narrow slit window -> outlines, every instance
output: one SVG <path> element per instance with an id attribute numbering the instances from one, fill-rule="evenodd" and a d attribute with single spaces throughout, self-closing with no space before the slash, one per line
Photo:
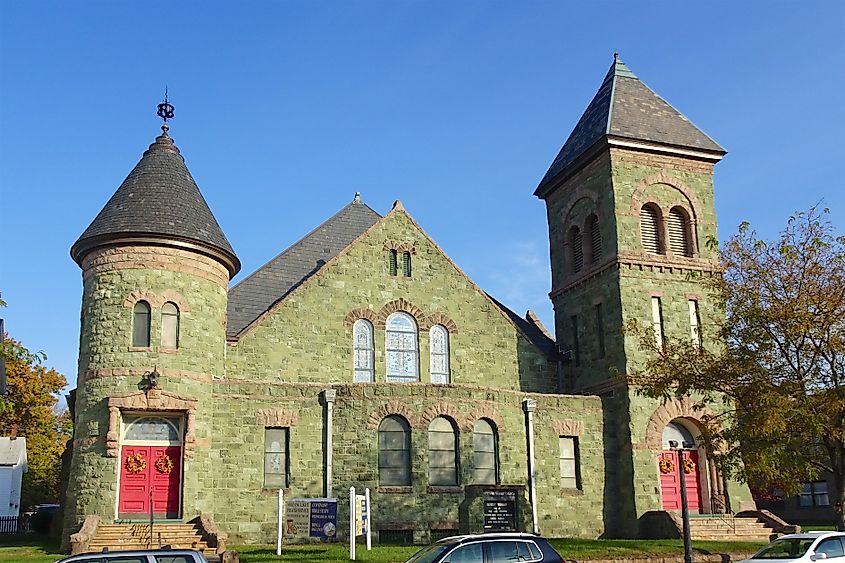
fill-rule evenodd
<path id="1" fill-rule="evenodd" d="M 388 264 L 389 274 L 393 276 L 398 276 L 398 257 L 396 249 L 390 249 L 388 255 Z"/>
<path id="2" fill-rule="evenodd" d="M 179 341 L 180 315 L 178 307 L 173 302 L 166 302 L 161 309 L 161 347 L 167 349 L 177 349 L 179 346 Z"/>
<path id="3" fill-rule="evenodd" d="M 700 327 L 700 319 L 699 304 L 697 300 L 688 300 L 688 304 L 690 323 L 691 340 L 694 346 L 701 347 L 703 343 Z"/>
<path id="4" fill-rule="evenodd" d="M 573 273 L 578 272 L 583 268 L 584 260 L 583 252 L 582 235 L 580 229 L 577 227 L 572 227 L 569 232 L 569 241 L 572 258 L 572 269 Z"/>
<path id="5" fill-rule="evenodd" d="M 602 254 L 602 246 L 601 233 L 597 216 L 593 214 L 588 218 L 587 227 L 590 238 L 590 259 L 593 264 L 598 261 Z"/>
<path id="6" fill-rule="evenodd" d="M 353 326 L 354 380 L 357 383 L 374 381 L 374 349 L 373 326 L 369 321 L 362 319 L 358 319 Z"/>
<path id="7" fill-rule="evenodd" d="M 430 368 L 431 382 L 437 384 L 451 384 L 449 354 L 449 334 L 446 328 L 440 325 L 435 325 L 430 330 Z"/>
<path id="8" fill-rule="evenodd" d="M 581 489 L 579 463 L 578 438 L 569 436 L 560 436 L 559 441 L 560 487 L 564 489 Z"/>
<path id="9" fill-rule="evenodd" d="M 664 254 L 660 238 L 660 230 L 659 228 L 660 218 L 655 206 L 651 204 L 642 206 L 640 215 L 641 227 L 641 236 L 643 248 L 647 253 L 654 254 Z"/>
<path id="10" fill-rule="evenodd" d="M 402 253 L 402 257 L 403 275 L 406 277 L 411 277 L 412 272 L 411 267 L 411 253 L 407 251 Z"/>
<path id="11" fill-rule="evenodd" d="M 673 254 L 680 256 L 692 256 L 690 240 L 690 234 L 689 223 L 686 212 L 681 207 L 675 207 L 670 210 L 668 218 L 669 243 Z"/>
<path id="12" fill-rule="evenodd" d="M 651 297 L 652 320 L 652 324 L 655 340 L 655 344 L 659 350 L 663 350 L 664 338 L 664 330 L 661 297 Z"/>

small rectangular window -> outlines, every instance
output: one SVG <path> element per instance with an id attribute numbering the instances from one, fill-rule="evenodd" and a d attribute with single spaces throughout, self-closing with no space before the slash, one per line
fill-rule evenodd
<path id="1" fill-rule="evenodd" d="M 826 506 L 830 506 L 827 482 L 823 481 L 803 483 L 801 493 L 799 497 L 799 506 L 803 507 Z"/>
<path id="2" fill-rule="evenodd" d="M 390 275 L 394 276 L 398 275 L 398 258 L 396 249 L 391 249 L 388 256 L 389 264 L 388 263 Z"/>
<path id="3" fill-rule="evenodd" d="M 411 277 L 411 256 L 410 252 L 405 251 L 402 256 L 403 260 L 403 275 L 406 277 Z"/>
<path id="4" fill-rule="evenodd" d="M 580 489 L 580 479 L 578 443 L 578 438 L 569 436 L 559 436 L 560 483 L 561 488 L 570 489 Z"/>
<path id="5" fill-rule="evenodd" d="M 599 358 L 604 358 L 606 354 L 605 344 L 603 316 L 602 303 L 595 304 L 595 318 L 596 334 L 598 345 Z"/>
<path id="6" fill-rule="evenodd" d="M 578 316 L 573 314 L 570 318 L 572 346 L 572 351 L 573 359 L 575 366 L 580 366 L 580 351 L 578 333 Z"/>
<path id="7" fill-rule="evenodd" d="M 659 350 L 663 350 L 664 338 L 664 330 L 661 297 L 651 297 L 652 315 L 652 323 L 655 340 L 655 344 Z"/>
<path id="8" fill-rule="evenodd" d="M 688 304 L 690 323 L 691 339 L 694 346 L 701 347 L 702 343 L 702 338 L 700 330 L 700 322 L 699 305 L 697 300 L 688 300 Z"/>
<path id="9" fill-rule="evenodd" d="M 276 489 L 287 488 L 289 481 L 289 476 L 288 469 L 289 465 L 288 454 L 288 428 L 273 428 L 267 427 L 265 431 L 264 480 L 264 488 Z"/>

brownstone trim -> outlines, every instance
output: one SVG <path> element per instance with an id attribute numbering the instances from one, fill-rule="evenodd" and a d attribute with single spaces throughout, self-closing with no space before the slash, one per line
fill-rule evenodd
<path id="1" fill-rule="evenodd" d="M 563 436 L 580 437 L 584 435 L 584 425 L 583 421 L 568 419 L 553 420 L 553 429 L 558 436 Z"/>
<path id="2" fill-rule="evenodd" d="M 645 203 L 649 203 L 645 196 L 646 190 L 650 187 L 659 184 L 666 185 L 675 189 L 686 198 L 686 206 L 681 203 L 673 203 L 666 207 L 658 205 L 663 211 L 670 209 L 676 205 L 689 208 L 691 219 L 695 222 L 700 214 L 698 211 L 700 205 L 691 189 L 679 179 L 666 173 L 664 169 L 658 173 L 647 177 L 641 180 L 633 193 L 629 210 L 629 216 L 639 216 L 639 212 L 641 208 Z"/>
<path id="3" fill-rule="evenodd" d="M 106 437 L 106 456 L 111 457 L 118 457 L 120 444 L 120 420 L 122 411 L 155 412 L 181 412 L 186 414 L 186 425 L 184 441 L 184 452 L 186 459 L 192 459 L 196 445 L 195 426 L 195 416 L 197 408 L 197 399 L 183 396 L 159 389 L 152 389 L 147 392 L 139 392 L 110 396 L 107 400 L 109 416 L 108 431 Z"/>
<path id="4" fill-rule="evenodd" d="M 129 269 L 165 270 L 197 276 L 217 284 L 223 288 L 227 287 L 230 277 L 228 268 L 215 259 L 189 249 L 183 249 L 157 245 L 145 245 L 143 240 L 134 245 L 120 245 L 94 249 L 86 254 L 81 263 L 84 279 L 93 275 L 114 270 Z"/>
<path id="5" fill-rule="evenodd" d="M 492 405 L 488 404 L 482 404 L 482 405 L 472 410 L 468 418 L 469 426 L 467 431 L 471 431 L 476 420 L 483 419 L 487 419 L 494 424 L 494 429 L 497 434 L 505 431 L 505 425 L 504 420 Z"/>
<path id="6" fill-rule="evenodd" d="M 422 413 L 419 418 L 419 425 L 427 428 L 433 420 L 439 417 L 444 417 L 452 420 L 459 430 L 466 430 L 468 426 L 468 421 L 466 417 L 458 408 L 448 401 L 443 399 L 427 407 Z M 471 423 L 469 427 L 471 430 Z"/>
<path id="7" fill-rule="evenodd" d="M 150 346 L 146 347 L 142 347 L 128 346 L 127 349 L 128 352 L 152 352 L 154 351 L 154 347 Z"/>
<path id="8" fill-rule="evenodd" d="M 168 348 L 158 347 L 158 352 L 166 354 L 178 354 L 180 353 L 180 349 L 176 348 Z"/>
<path id="9" fill-rule="evenodd" d="M 265 409 L 256 411 L 256 422 L 258 426 L 265 427 L 292 427 L 297 425 L 298 421 L 298 411 L 283 409 Z"/>
<path id="10" fill-rule="evenodd" d="M 140 301 L 145 301 L 149 304 L 151 308 L 159 308 L 161 304 L 159 296 L 154 292 L 146 288 L 142 288 L 133 291 L 124 299 L 124 306 L 128 308 L 133 308 L 136 303 Z"/>
<path id="11" fill-rule="evenodd" d="M 352 326 L 358 320 L 364 319 L 369 321 L 375 327 L 379 322 L 377 313 L 366 307 L 357 309 L 348 312 L 343 321 L 346 326 Z"/>
<path id="12" fill-rule="evenodd" d="M 384 243 L 383 250 L 387 251 L 391 250 L 395 250 L 398 252 L 408 252 L 412 255 L 416 255 L 417 251 L 413 243 L 407 242 L 400 242 L 393 240 L 386 240 Z"/>
<path id="13" fill-rule="evenodd" d="M 442 494 L 461 494 L 464 492 L 464 488 L 461 486 L 433 486 L 429 485 L 427 488 L 427 493 Z"/>
<path id="14" fill-rule="evenodd" d="M 80 383 L 88 380 L 101 378 L 112 377 L 142 376 L 151 371 L 153 368 L 102 368 L 104 369 L 87 370 L 82 377 Z M 159 368 L 158 371 L 164 377 L 169 377 L 189 379 L 199 381 L 210 382 L 213 378 L 212 374 L 208 374 L 183 370 L 163 368 Z"/>
<path id="15" fill-rule="evenodd" d="M 407 422 L 411 428 L 420 428 L 420 423 L 417 414 L 410 408 L 406 402 L 396 400 L 392 400 L 381 405 L 369 414 L 367 421 L 367 427 L 371 429 L 377 429 L 382 420 L 387 417 L 393 415 L 397 415 L 403 417 Z"/>
<path id="16" fill-rule="evenodd" d="M 696 301 L 701 302 L 703 297 L 699 294 L 687 294 L 685 298 L 689 301 Z"/>
<path id="17" fill-rule="evenodd" d="M 387 302 L 379 311 L 377 317 L 377 323 L 376 327 L 382 329 L 386 328 L 386 321 L 389 315 L 396 312 L 404 312 L 410 314 L 415 320 L 418 326 L 421 325 L 425 318 L 425 313 L 418 307 L 404 298 L 400 298 Z"/>
<path id="18" fill-rule="evenodd" d="M 668 400 L 654 411 L 647 424 L 643 444 L 644 449 L 659 451 L 662 447 L 662 434 L 665 427 L 673 420 L 680 418 L 687 420 L 696 425 L 700 430 L 705 429 L 708 424 L 717 424 L 716 415 L 713 411 L 690 398 L 685 397 Z"/>
<path id="19" fill-rule="evenodd" d="M 454 334 L 458 332 L 458 328 L 455 322 L 445 314 L 441 312 L 434 312 L 425 317 L 420 324 L 420 328 L 424 330 L 428 330 L 437 325 L 441 325 L 445 327 L 450 334 Z"/>
<path id="20" fill-rule="evenodd" d="M 415 489 L 411 486 L 380 486 L 376 489 L 378 493 L 397 494 L 413 494 Z M 378 529 L 414 529 L 415 523 L 404 523 L 386 522 Z M 397 526 L 410 525 L 408 528 L 397 527 Z"/>
<path id="21" fill-rule="evenodd" d="M 560 497 L 569 497 L 582 496 L 586 493 L 581 489 L 561 488 L 560 491 Z"/>

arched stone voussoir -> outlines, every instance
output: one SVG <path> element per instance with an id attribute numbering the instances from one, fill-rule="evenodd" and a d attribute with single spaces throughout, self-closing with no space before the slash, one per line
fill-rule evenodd
<path id="1" fill-rule="evenodd" d="M 705 428 L 707 424 L 717 424 L 713 421 L 717 415 L 711 409 L 698 403 L 689 397 L 685 397 L 668 400 L 655 410 L 647 423 L 644 441 L 646 448 L 653 450 L 660 450 L 662 446 L 662 437 L 664 428 L 673 420 L 680 418 L 689 420 L 701 429 Z"/>
<path id="2" fill-rule="evenodd" d="M 367 427 L 371 429 L 377 429 L 382 420 L 388 416 L 395 415 L 403 417 L 413 429 L 420 426 L 418 415 L 408 407 L 406 403 L 396 400 L 392 400 L 379 406 L 369 414 L 367 421 Z"/>

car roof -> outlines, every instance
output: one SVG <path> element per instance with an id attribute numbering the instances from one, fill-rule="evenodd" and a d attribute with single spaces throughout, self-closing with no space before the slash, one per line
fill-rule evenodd
<path id="1" fill-rule="evenodd" d="M 96 552 L 89 552 L 71 556 L 59 561 L 64 561 L 71 558 L 76 559 L 83 560 L 106 556 L 129 556 L 157 554 L 160 555 L 185 555 L 199 553 L 195 550 L 187 549 L 175 549 L 163 548 L 161 549 L 133 550 L 112 550 Z"/>
<path id="2" fill-rule="evenodd" d="M 440 539 L 437 543 L 462 543 L 477 540 L 502 539 L 543 539 L 539 536 L 534 534 L 517 532 L 494 532 L 496 533 L 473 534 L 453 536 Z"/>
<path id="3" fill-rule="evenodd" d="M 776 539 L 790 539 L 794 538 L 799 539 L 815 539 L 823 537 L 834 536 L 838 536 L 842 537 L 845 536 L 845 532 L 831 531 L 807 531 L 809 532 L 804 532 L 780 536 L 780 537 Z"/>

